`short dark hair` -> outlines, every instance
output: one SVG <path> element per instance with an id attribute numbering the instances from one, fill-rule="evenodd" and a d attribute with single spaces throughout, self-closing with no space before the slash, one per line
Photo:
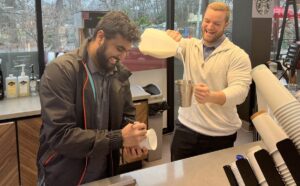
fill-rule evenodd
<path id="1" fill-rule="evenodd" d="M 93 34 L 93 39 L 95 39 L 98 31 L 103 30 L 105 35 L 105 38 L 110 39 L 114 38 L 115 36 L 119 34 L 124 38 L 130 42 L 136 43 L 135 42 L 140 42 L 140 33 L 136 24 L 132 22 L 126 14 L 120 11 L 110 11 L 104 15 L 98 23 L 95 29 L 94 36 Z"/>

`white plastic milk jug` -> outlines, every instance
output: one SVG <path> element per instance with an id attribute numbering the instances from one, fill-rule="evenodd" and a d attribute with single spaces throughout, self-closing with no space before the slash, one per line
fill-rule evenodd
<path id="1" fill-rule="evenodd" d="M 141 41 L 139 45 L 139 50 L 145 55 L 147 55 L 158 58 L 166 58 L 171 57 L 176 55 L 177 51 L 179 48 L 179 43 L 169 36 L 167 34 L 165 31 L 151 28 L 147 28 L 143 33 L 141 36 Z"/>

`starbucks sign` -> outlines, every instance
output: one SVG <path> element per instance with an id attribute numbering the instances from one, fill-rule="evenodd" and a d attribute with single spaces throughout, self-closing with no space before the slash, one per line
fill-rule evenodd
<path id="1" fill-rule="evenodd" d="M 253 0 L 252 13 L 252 17 L 255 18 L 272 18 L 273 14 L 274 2 L 274 0 Z"/>

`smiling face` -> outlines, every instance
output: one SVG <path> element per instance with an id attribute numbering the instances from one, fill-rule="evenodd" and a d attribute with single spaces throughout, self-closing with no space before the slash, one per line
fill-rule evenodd
<path id="1" fill-rule="evenodd" d="M 103 31 L 102 33 L 100 33 L 98 42 L 99 44 L 97 49 L 96 50 L 95 61 L 97 65 L 98 66 L 108 72 L 113 70 L 114 69 L 117 62 L 117 61 L 122 60 L 126 57 L 127 53 L 131 48 L 131 42 L 128 41 L 121 36 L 119 34 L 115 37 L 111 39 L 106 39 L 103 33 L 103 37 L 102 35 Z"/>
<path id="2" fill-rule="evenodd" d="M 224 33 L 226 26 L 227 28 L 228 23 L 226 20 L 226 12 L 224 11 L 214 10 L 210 8 L 208 8 L 205 13 L 202 23 L 202 33 L 203 39 L 206 44 L 211 44 L 218 40 Z"/>

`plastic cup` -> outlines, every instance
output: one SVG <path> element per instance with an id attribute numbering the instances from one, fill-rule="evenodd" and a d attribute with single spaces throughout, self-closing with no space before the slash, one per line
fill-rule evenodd
<path id="1" fill-rule="evenodd" d="M 178 100 L 180 101 L 179 105 L 182 107 L 190 107 L 192 102 L 193 86 L 193 84 L 191 80 L 176 80 L 175 83 L 176 84 L 180 99 Z"/>
<path id="2" fill-rule="evenodd" d="M 156 150 L 157 146 L 157 137 L 156 133 L 154 129 L 149 129 L 148 131 L 147 129 L 146 138 L 140 142 L 139 146 L 142 148 L 144 147 L 148 149 L 149 150 Z"/>

